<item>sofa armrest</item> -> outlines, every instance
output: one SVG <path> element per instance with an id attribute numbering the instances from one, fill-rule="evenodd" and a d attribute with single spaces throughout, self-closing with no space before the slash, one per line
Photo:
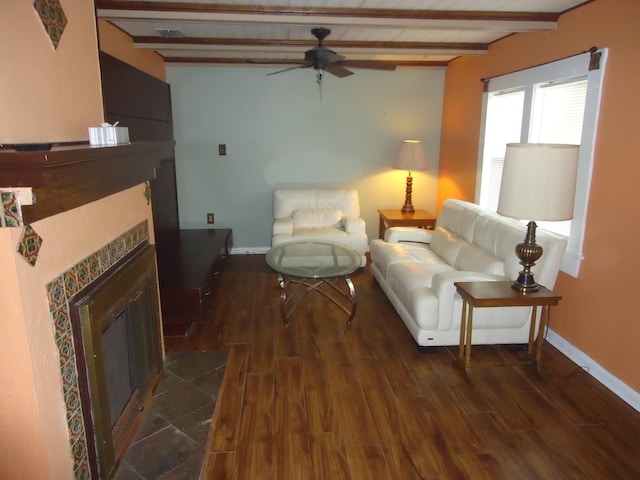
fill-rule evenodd
<path id="1" fill-rule="evenodd" d="M 441 272 L 434 275 L 431 286 L 433 293 L 438 299 L 439 320 L 438 329 L 451 329 L 453 323 L 454 303 L 457 292 L 454 282 L 493 281 L 503 281 L 508 280 L 505 276 L 479 272 L 454 270 Z"/>
<path id="2" fill-rule="evenodd" d="M 293 230 L 293 220 L 290 218 L 275 218 L 273 222 L 272 231 L 272 235 L 283 234 L 292 234 Z"/>
<path id="3" fill-rule="evenodd" d="M 366 231 L 366 227 L 365 222 L 361 217 L 350 216 L 346 216 L 341 219 L 341 224 L 346 233 L 360 233 Z"/>
<path id="4" fill-rule="evenodd" d="M 431 241 L 433 231 L 421 228 L 413 227 L 390 227 L 385 231 L 384 240 L 389 243 L 413 242 L 429 244 Z"/>

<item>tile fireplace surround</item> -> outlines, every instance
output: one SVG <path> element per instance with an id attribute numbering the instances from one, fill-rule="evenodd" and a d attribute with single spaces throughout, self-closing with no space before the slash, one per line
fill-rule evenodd
<path id="1" fill-rule="evenodd" d="M 54 328 L 55 343 L 58 348 L 66 414 L 74 466 L 74 475 L 77 480 L 91 479 L 87 446 L 87 433 L 84 427 L 84 415 L 91 414 L 82 410 L 77 366 L 69 307 L 69 299 L 83 288 L 108 271 L 110 267 L 140 245 L 149 241 L 149 223 L 145 220 L 127 231 L 74 265 L 47 285 L 47 293 L 51 318 Z"/>

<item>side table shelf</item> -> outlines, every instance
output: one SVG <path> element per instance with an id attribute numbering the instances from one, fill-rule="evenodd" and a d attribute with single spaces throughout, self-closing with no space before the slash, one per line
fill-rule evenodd
<path id="1" fill-rule="evenodd" d="M 194 322 L 201 322 L 217 282 L 224 269 L 232 244 L 232 229 L 186 229 L 162 231 L 156 233 L 156 240 L 161 306 L 163 322 L 163 335 L 174 336 L 186 335 Z"/>
<path id="2" fill-rule="evenodd" d="M 379 209 L 379 238 L 382 239 L 387 228 L 398 226 L 410 226 L 431 229 L 435 228 L 437 217 L 428 211 L 421 209 L 416 209 L 414 213 L 405 213 L 398 209 Z"/>

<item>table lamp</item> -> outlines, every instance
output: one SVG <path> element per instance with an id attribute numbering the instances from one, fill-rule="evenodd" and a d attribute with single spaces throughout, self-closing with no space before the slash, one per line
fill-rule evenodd
<path id="1" fill-rule="evenodd" d="M 414 213 L 415 210 L 412 204 L 412 178 L 411 171 L 427 170 L 428 165 L 425 153 L 420 140 L 404 140 L 400 150 L 396 157 L 393 167 L 396 169 L 407 170 L 408 174 L 406 182 L 406 191 L 405 202 L 401 210 L 403 213 Z"/>
<path id="2" fill-rule="evenodd" d="M 501 215 L 529 221 L 525 241 L 516 246 L 515 251 L 523 268 L 511 287 L 523 293 L 537 291 L 538 287 L 531 269 L 542 255 L 543 251 L 542 247 L 536 243 L 536 221 L 555 221 L 568 220 L 573 217 L 573 211 L 578 160 L 579 145 L 511 143 L 507 144 L 497 211 Z"/>

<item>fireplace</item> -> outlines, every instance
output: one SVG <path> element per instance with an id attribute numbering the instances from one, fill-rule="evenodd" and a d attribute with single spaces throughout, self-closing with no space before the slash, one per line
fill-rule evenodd
<path id="1" fill-rule="evenodd" d="M 0 150 L 1 187 L 31 188 L 34 204 L 21 203 L 21 223 L 16 227 L 0 229 L 0 257 L 2 261 L 4 314 L 9 313 L 11 335 L 4 335 L 3 375 L 14 380 L 14 392 L 2 402 L 7 422 L 3 450 L 10 453 L 2 467 L 16 478 L 28 471 L 29 478 L 89 479 L 98 477 L 90 466 L 93 433 L 85 428 L 85 419 L 92 414 L 82 400 L 82 375 L 77 366 L 76 338 L 72 327 L 70 300 L 133 251 L 155 241 L 150 234 L 153 214 L 149 196 L 149 183 L 154 184 L 154 170 L 173 157 L 173 141 L 150 141 L 110 147 L 90 147 L 86 145 L 61 145 L 44 152 L 17 152 L 5 149 Z"/>
<path id="2" fill-rule="evenodd" d="M 138 413 L 144 408 L 161 366 L 161 341 L 157 294 L 155 250 L 149 243 L 149 227 L 146 219 L 124 232 L 68 269 L 47 285 L 50 312 L 58 354 L 75 479 L 109 478 L 109 472 L 113 470 L 137 425 Z M 116 383 L 109 388 L 105 386 L 109 378 L 117 377 Z M 104 344 L 111 347 L 106 359 L 100 358 L 105 349 Z"/>
<path id="3" fill-rule="evenodd" d="M 76 354 L 82 409 L 92 414 L 84 416 L 85 430 L 89 432 L 87 446 L 89 464 L 94 478 L 111 478 L 124 454 L 142 414 L 150 399 L 150 395 L 159 375 L 162 364 L 155 258 L 155 249 L 148 245 L 132 252 L 74 296 L 69 303 Z"/>

